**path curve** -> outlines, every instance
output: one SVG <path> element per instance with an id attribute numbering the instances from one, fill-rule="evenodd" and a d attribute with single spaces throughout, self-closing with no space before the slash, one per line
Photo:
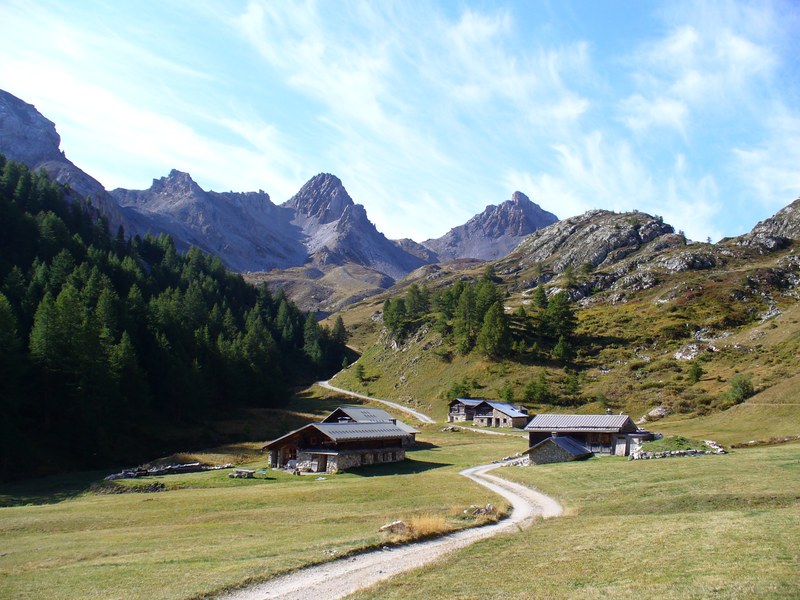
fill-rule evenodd
<path id="1" fill-rule="evenodd" d="M 301 600 L 311 598 L 335 599 L 344 597 L 401 573 L 423 566 L 446 554 L 486 538 L 502 533 L 513 532 L 531 525 L 537 517 L 548 518 L 560 515 L 564 510 L 554 499 L 528 487 L 488 474 L 490 470 L 498 468 L 502 464 L 490 464 L 473 467 L 459 473 L 509 500 L 513 509 L 510 517 L 495 524 L 463 530 L 430 540 L 398 547 L 388 550 L 375 550 L 311 567 L 224 596 L 223 600 Z"/>
<path id="2" fill-rule="evenodd" d="M 316 382 L 318 385 L 329 390 L 367 400 L 378 402 L 404 412 L 413 416 L 423 423 L 436 423 L 433 419 L 425 414 L 400 404 L 391 401 L 375 398 L 331 385 L 328 380 Z"/>

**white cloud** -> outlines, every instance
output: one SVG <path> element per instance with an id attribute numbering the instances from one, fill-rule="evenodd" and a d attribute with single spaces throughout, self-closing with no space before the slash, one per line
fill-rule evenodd
<path id="1" fill-rule="evenodd" d="M 707 175 L 692 179 L 685 157 L 676 155 L 673 167 L 662 178 L 655 178 L 645 164 L 637 158 L 630 146 L 624 141 L 607 139 L 599 132 L 595 131 L 583 137 L 578 143 L 557 145 L 554 149 L 558 157 L 557 165 L 548 172 L 530 173 L 509 170 L 505 181 L 516 189 L 528 190 L 533 200 L 562 219 L 577 215 L 600 207 L 618 212 L 637 210 L 664 217 L 665 221 L 682 230 L 692 239 L 722 237 L 716 222 L 719 214 L 718 190 L 714 177 Z"/>
<path id="2" fill-rule="evenodd" d="M 757 144 L 746 147 L 737 147 L 733 149 L 733 174 L 738 185 L 747 190 L 747 199 L 751 202 L 756 202 L 773 212 L 778 210 L 800 196 L 800 114 L 779 106 L 773 109 L 768 120 L 769 134 Z"/>

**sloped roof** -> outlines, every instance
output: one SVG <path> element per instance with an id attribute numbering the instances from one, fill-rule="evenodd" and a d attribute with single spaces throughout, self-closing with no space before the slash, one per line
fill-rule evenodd
<path id="1" fill-rule="evenodd" d="M 503 402 L 493 401 L 485 399 L 475 399 L 457 398 L 449 404 L 451 405 L 457 402 L 464 404 L 465 406 L 476 407 L 482 404 L 486 404 L 510 417 L 528 417 L 526 413 L 522 412 L 515 406 L 509 403 Z"/>
<path id="2" fill-rule="evenodd" d="M 539 414 L 534 417 L 525 428 L 526 431 L 553 432 L 594 432 L 607 433 L 636 431 L 637 427 L 628 415 L 579 415 L 557 414 Z"/>
<path id="3" fill-rule="evenodd" d="M 340 406 L 324 419 L 321 423 L 338 423 L 337 413 L 342 413 L 357 423 L 365 423 L 386 422 L 393 423 L 408 434 L 415 434 L 420 432 L 411 426 L 399 420 L 395 419 L 386 411 L 379 408 L 355 406 Z"/>
<path id="4" fill-rule="evenodd" d="M 344 423 L 311 423 L 284 435 L 266 444 L 263 448 L 270 448 L 278 445 L 285 440 L 310 428 L 315 428 L 323 434 L 335 442 L 346 441 L 371 440 L 381 440 L 405 437 L 408 433 L 394 424 L 385 422 L 377 423 L 366 423 L 346 422 Z"/>
<path id="5" fill-rule="evenodd" d="M 480 404 L 486 400 L 480 399 L 457 398 L 449 404 L 452 404 L 458 401 L 466 406 L 476 406 Z"/>
<path id="6" fill-rule="evenodd" d="M 393 417 L 386 411 L 380 408 L 365 407 L 359 406 L 340 406 L 321 422 L 336 422 L 330 420 L 336 412 L 341 412 L 353 420 L 359 422 L 371 422 L 390 421 Z"/>
<path id="7" fill-rule="evenodd" d="M 523 453 L 527 454 L 532 452 L 536 449 L 545 444 L 555 444 L 576 458 L 580 458 L 587 457 L 593 454 L 592 452 L 573 438 L 568 436 L 557 436 L 548 438 L 533 446 Z"/>
<path id="8" fill-rule="evenodd" d="M 521 411 L 515 406 L 509 403 L 484 400 L 485 403 L 489 405 L 493 408 L 505 414 L 510 417 L 528 417 L 528 414 Z"/>

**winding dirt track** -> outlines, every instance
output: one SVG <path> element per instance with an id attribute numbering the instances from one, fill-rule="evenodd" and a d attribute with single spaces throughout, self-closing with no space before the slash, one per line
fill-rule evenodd
<path id="1" fill-rule="evenodd" d="M 384 404 L 413 416 L 424 423 L 434 423 L 435 421 L 427 415 L 397 403 L 368 396 L 347 390 L 333 386 L 327 381 L 320 381 L 316 384 L 327 389 L 351 396 L 376 402 Z"/>
<path id="2" fill-rule="evenodd" d="M 224 600 L 264 600 L 268 599 L 301 600 L 312 598 L 337 599 L 399 574 L 425 565 L 446 554 L 497 534 L 514 532 L 531 525 L 537 517 L 548 518 L 560 515 L 564 510 L 554 499 L 523 485 L 508 481 L 488 473 L 502 464 L 486 464 L 463 470 L 460 474 L 504 497 L 512 506 L 511 517 L 494 524 L 463 530 L 434 539 L 385 550 L 376 550 L 314 566 L 223 596 Z M 412 414 L 424 422 L 434 422 L 430 417 L 394 403 L 371 398 L 333 387 L 324 382 L 319 382 L 323 387 L 356 396 L 378 401 Z"/>

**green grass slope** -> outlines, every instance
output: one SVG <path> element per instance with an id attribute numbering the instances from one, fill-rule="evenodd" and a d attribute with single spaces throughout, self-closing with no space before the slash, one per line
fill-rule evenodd
<path id="1" fill-rule="evenodd" d="M 502 475 L 553 495 L 565 505 L 566 516 L 539 523 L 525 531 L 484 541 L 424 568 L 352 596 L 359 599 L 425 598 L 496 599 L 579 598 L 583 599 L 656 597 L 667 600 L 705 599 L 797 598 L 800 594 L 800 557 L 796 542 L 800 537 L 800 444 L 750 449 L 723 456 L 627 462 L 621 459 L 592 459 L 587 462 L 504 469 Z"/>
<path id="2" fill-rule="evenodd" d="M 557 411 L 597 413 L 609 408 L 639 418 L 655 407 L 664 406 L 673 419 L 724 413 L 743 399 L 730 397 L 731 380 L 738 375 L 748 377 L 760 398 L 776 385 L 784 408 L 771 411 L 761 408 L 773 435 L 797 434 L 795 423 L 800 422 L 800 388 L 782 384 L 797 374 L 800 355 L 800 305 L 792 283 L 794 254 L 789 250 L 763 256 L 730 257 L 719 268 L 659 274 L 655 284 L 639 291 L 600 291 L 576 304 L 578 323 L 575 341 L 578 356 L 567 365 L 550 359 L 544 350 L 538 357 L 515 356 L 493 361 L 473 352 L 464 357 L 428 323 L 400 343 L 389 336 L 380 321 L 383 299 L 404 294 L 409 281 L 350 309 L 343 316 L 352 333 L 351 345 L 363 353 L 359 361 L 364 374 L 360 380 L 353 366 L 336 375 L 334 382 L 343 387 L 406 403 L 430 412 L 439 419 L 445 418 L 453 384 L 465 384 L 471 396 L 500 399 L 502 393 L 529 407 L 532 413 Z M 531 291 L 515 283 L 525 275 L 516 274 L 503 278 L 508 313 L 521 305 L 530 310 Z M 544 372 L 553 401 L 543 405 L 525 399 L 525 389 Z M 481 271 L 472 266 L 462 272 L 453 267 L 429 283 L 431 291 L 461 278 L 479 278 Z M 695 361 L 703 370 L 698 382 L 692 380 L 690 369 Z M 564 286 L 563 278 L 554 278 L 549 287 Z"/>
<path id="3" fill-rule="evenodd" d="M 166 490 L 155 493 L 98 493 L 84 487 L 48 500 L 33 482 L 0 488 L 0 494 L 6 501 L 36 498 L 41 504 L 0 507 L 0 598 L 17 600 L 46 598 L 77 599 L 97 598 L 156 599 L 191 598 L 256 581 L 337 556 L 387 543 L 377 529 L 388 521 L 431 518 L 451 530 L 476 523 L 462 514 L 470 504 L 505 506 L 501 498 L 457 474 L 461 469 L 523 450 L 523 440 L 465 432 L 445 434 L 432 427 L 419 435 L 422 444 L 403 462 L 318 478 L 271 471 L 252 480 L 230 479 L 224 471 L 136 479 L 118 483 L 117 489 L 163 484 Z M 263 455 L 242 464 L 255 469 L 266 467 L 268 460 Z"/>

